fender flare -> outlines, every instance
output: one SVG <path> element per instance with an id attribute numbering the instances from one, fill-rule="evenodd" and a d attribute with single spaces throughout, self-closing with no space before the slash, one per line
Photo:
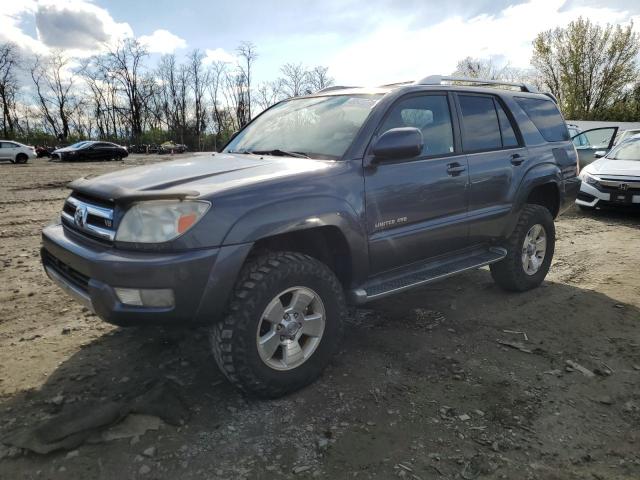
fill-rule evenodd
<path id="1" fill-rule="evenodd" d="M 352 263 L 351 267 L 353 279 L 363 278 L 368 273 L 368 248 L 367 235 L 364 223 L 354 207 L 344 199 L 328 195 L 314 195 L 278 201 L 263 205 L 248 212 L 236 220 L 227 233 L 223 240 L 222 245 L 229 245 L 245 243 L 254 243 L 260 240 L 273 236 L 326 226 L 336 227 L 343 235 L 349 249 Z"/>
<path id="2" fill-rule="evenodd" d="M 558 165 L 552 162 L 546 162 L 534 166 L 529 170 L 525 174 L 522 178 L 515 194 L 510 219 L 505 227 L 503 234 L 505 238 L 510 236 L 518 221 L 520 212 L 524 206 L 531 192 L 537 187 L 548 184 L 554 184 L 558 190 L 559 199 L 561 199 L 563 191 L 562 173 Z"/>

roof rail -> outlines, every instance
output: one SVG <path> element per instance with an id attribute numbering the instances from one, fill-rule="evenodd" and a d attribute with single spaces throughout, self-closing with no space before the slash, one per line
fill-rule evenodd
<path id="1" fill-rule="evenodd" d="M 412 84 L 415 82 L 413 81 L 400 81 L 402 82 L 397 82 L 386 84 L 380 85 L 380 88 L 392 87 L 404 85 Z"/>
<path id="2" fill-rule="evenodd" d="M 359 87 L 351 86 L 328 86 L 330 87 L 326 87 L 316 92 L 317 93 L 321 93 L 335 90 L 348 89 L 354 88 L 358 88 Z"/>
<path id="3" fill-rule="evenodd" d="M 514 87 L 518 87 L 523 92 L 538 93 L 538 90 L 533 86 L 523 83 L 509 82 L 497 80 L 492 80 L 464 77 L 446 76 L 436 75 L 430 75 L 414 83 L 421 85 L 439 85 L 445 82 L 461 82 L 470 83 L 487 86 L 497 85 Z"/>

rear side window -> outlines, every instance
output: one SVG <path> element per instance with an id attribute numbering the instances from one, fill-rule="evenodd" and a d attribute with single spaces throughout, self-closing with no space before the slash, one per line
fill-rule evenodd
<path id="1" fill-rule="evenodd" d="M 564 141 L 569 140 L 569 134 L 565 123 L 555 103 L 550 100 L 517 97 L 516 100 L 539 131 L 545 140 L 549 142 Z"/>
<path id="2" fill-rule="evenodd" d="M 460 95 L 459 98 L 462 114 L 462 120 L 464 133 L 463 140 L 463 149 L 466 151 L 479 151 L 501 149 L 502 145 L 499 122 L 493 99 L 489 97 L 482 96 Z"/>
<path id="3" fill-rule="evenodd" d="M 499 120 L 502 138 L 503 147 L 507 148 L 516 147 L 519 145 L 513 126 L 506 113 L 502 107 L 499 102 L 495 102 Z"/>

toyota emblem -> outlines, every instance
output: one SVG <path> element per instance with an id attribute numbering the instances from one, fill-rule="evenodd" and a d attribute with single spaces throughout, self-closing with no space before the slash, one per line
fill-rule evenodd
<path id="1" fill-rule="evenodd" d="M 75 211 L 74 216 L 74 221 L 76 226 L 80 228 L 84 228 L 86 224 L 88 212 L 87 213 L 87 208 L 83 206 L 78 206 Z"/>
<path id="2" fill-rule="evenodd" d="M 627 183 L 623 183 L 619 184 L 619 189 L 623 191 L 624 191 L 628 190 L 629 186 Z"/>

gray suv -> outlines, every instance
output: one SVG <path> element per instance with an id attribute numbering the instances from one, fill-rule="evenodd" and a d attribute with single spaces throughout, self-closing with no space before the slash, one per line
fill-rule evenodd
<path id="1" fill-rule="evenodd" d="M 266 110 L 234 136 L 221 153 L 196 156 L 73 181 L 58 224 L 43 229 L 42 265 L 51 279 L 104 320 L 118 325 L 205 324 L 210 326 L 213 354 L 225 377 L 246 392 L 265 397 L 276 397 L 300 388 L 317 378 L 338 349 L 348 304 L 358 305 L 488 264 L 495 282 L 506 290 L 522 292 L 540 285 L 549 270 L 555 243 L 554 219 L 574 202 L 579 188 L 577 155 L 554 99 L 525 85 L 432 76 L 416 82 L 371 88 L 332 87 L 313 95 L 289 99 Z"/>

